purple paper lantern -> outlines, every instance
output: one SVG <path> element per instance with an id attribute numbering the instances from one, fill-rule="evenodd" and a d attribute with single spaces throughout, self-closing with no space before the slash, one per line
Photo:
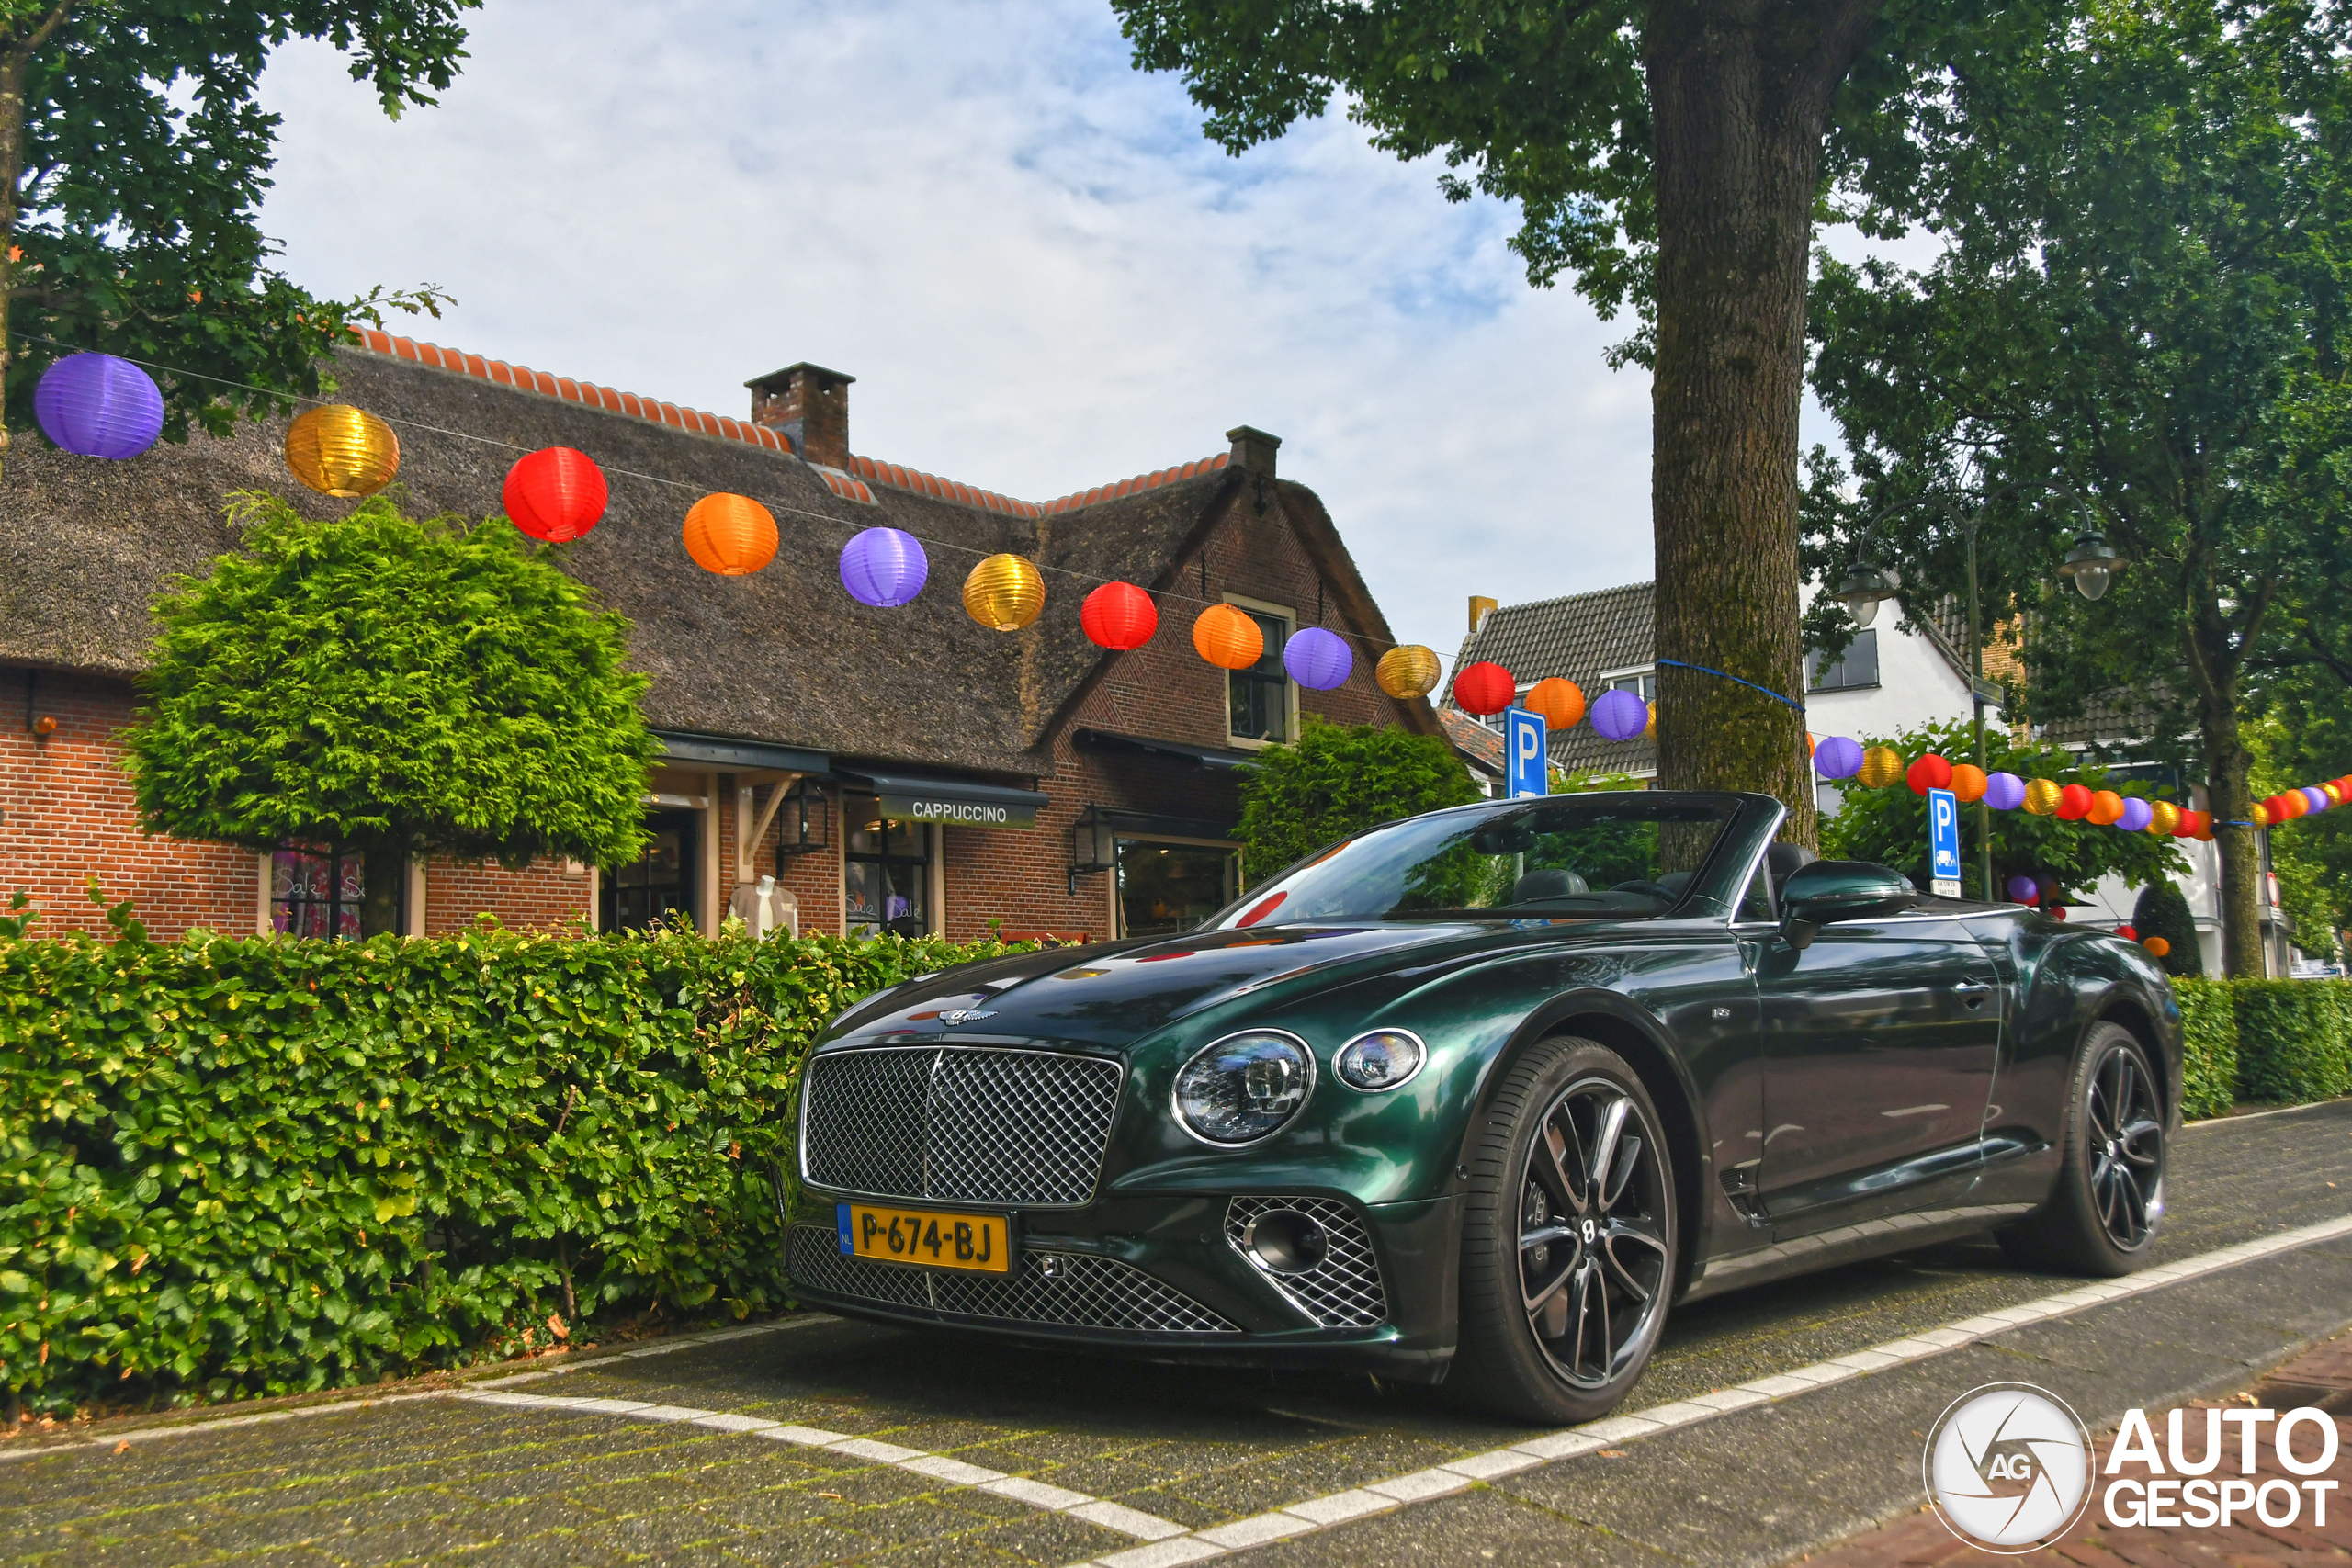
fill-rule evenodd
<path id="1" fill-rule="evenodd" d="M 2309 803 L 2312 813 L 2324 812 L 2328 809 L 2332 804 L 2328 799 L 2324 791 L 2315 786 L 2303 786 L 2299 792 Z"/>
<path id="2" fill-rule="evenodd" d="M 1344 638 L 1324 627 L 1306 627 L 1293 635 L 1285 643 L 1282 660 L 1290 677 L 1305 689 L 1325 691 L 1339 687 L 1349 679 L 1354 664 L 1353 653 Z"/>
<path id="3" fill-rule="evenodd" d="M 1623 741 L 1642 735 L 1649 720 L 1648 706 L 1635 692 L 1623 689 L 1612 689 L 1600 694 L 1591 707 L 1591 721 L 1594 728 L 1603 738 L 1612 741 Z"/>
<path id="4" fill-rule="evenodd" d="M 1860 770 L 1863 757 L 1863 750 L 1859 741 L 1844 736 L 1831 736 L 1821 740 L 1815 750 L 1814 761 L 1816 772 L 1825 779 L 1842 780 L 1850 777 Z"/>
<path id="5" fill-rule="evenodd" d="M 2039 889 L 2031 878 L 2019 875 L 2011 877 L 2007 885 L 2007 890 L 2013 901 L 2022 904 L 2031 904 L 2035 902 Z"/>
<path id="6" fill-rule="evenodd" d="M 912 536 L 895 528 L 877 526 L 866 528 L 853 537 L 842 550 L 840 578 L 849 594 L 862 604 L 875 607 L 899 607 L 918 596 L 927 581 L 928 560 L 921 545 Z"/>
<path id="7" fill-rule="evenodd" d="M 112 355 L 85 352 L 57 360 L 43 374 L 35 391 L 35 414 L 44 433 L 58 447 L 83 456 L 120 461 L 141 455 L 157 441 L 164 416 L 164 398 L 153 378 L 137 365 Z"/>
<path id="8" fill-rule="evenodd" d="M 2007 772 L 1995 772 L 1988 776 L 1983 798 L 1991 808 L 2003 811 L 2014 810 L 2022 805 L 2026 795 L 2026 784 L 2020 777 Z"/>
<path id="9" fill-rule="evenodd" d="M 2153 811 L 2149 802 L 2140 797 L 2125 797 L 2122 814 L 2114 826 L 2127 832 L 2144 831 L 2152 818 Z"/>

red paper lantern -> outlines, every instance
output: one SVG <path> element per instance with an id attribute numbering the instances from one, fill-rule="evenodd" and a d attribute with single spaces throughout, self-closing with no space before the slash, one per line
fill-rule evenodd
<path id="1" fill-rule="evenodd" d="M 570 447 L 555 446 L 529 453 L 513 464 L 503 486 L 503 502 L 509 519 L 528 536 L 548 543 L 567 543 L 583 536 L 600 521 L 608 502 L 608 485 L 597 466 L 582 453 Z"/>
<path id="2" fill-rule="evenodd" d="M 2080 820 L 2089 813 L 2093 801 L 2093 792 L 2081 784 L 2068 784 L 2061 789 L 2056 816 L 2064 820 Z"/>
<path id="3" fill-rule="evenodd" d="M 2129 924 L 2120 924 L 2115 928 L 2114 934 L 2118 937 L 2128 942 L 2136 942 L 2139 938 L 2135 928 Z"/>
<path id="4" fill-rule="evenodd" d="M 1453 693 L 1457 704 L 1463 711 L 1476 716 L 1484 716 L 1501 712 L 1510 705 L 1516 694 L 1514 681 L 1510 671 L 1498 664 L 1484 660 L 1472 663 L 1461 671 L 1454 679 Z"/>
<path id="5" fill-rule="evenodd" d="M 1081 607 L 1081 628 L 1090 640 L 1099 646 L 1114 650 L 1133 650 L 1148 641 L 1157 631 L 1158 610 L 1148 593 L 1134 584 L 1115 581 L 1098 587 L 1086 597 Z"/>
<path id="6" fill-rule="evenodd" d="M 1952 765 L 1939 754 L 1928 753 L 1915 761 L 1906 771 L 1905 779 L 1914 793 L 1923 795 L 1934 789 L 1945 789 L 1951 787 L 1953 773 Z"/>
<path id="7" fill-rule="evenodd" d="M 2181 808 L 2177 814 L 2177 818 L 2173 832 L 2175 838 L 2196 838 L 2200 820 L 2207 815 L 2189 808 Z"/>

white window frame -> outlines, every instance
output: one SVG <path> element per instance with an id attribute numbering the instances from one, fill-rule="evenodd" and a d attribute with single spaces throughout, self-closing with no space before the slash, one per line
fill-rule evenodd
<path id="1" fill-rule="evenodd" d="M 1227 677 L 1221 703 L 1222 723 L 1228 746 L 1255 750 L 1297 740 L 1300 730 L 1299 687 L 1285 671 L 1283 681 L 1284 706 L 1284 737 L 1279 741 L 1234 736 L 1231 729 L 1230 678 L 1234 671 L 1222 671 Z M 1296 608 L 1229 592 L 1223 594 L 1223 602 L 1238 608 L 1283 619 L 1287 626 L 1286 637 L 1296 636 L 1301 628 Z"/>
<path id="2" fill-rule="evenodd" d="M 1596 699 L 1600 694 L 1612 688 L 1612 682 L 1629 678 L 1645 677 L 1651 682 L 1652 695 L 1641 697 L 1646 704 L 1655 702 L 1657 666 L 1652 663 L 1641 666 L 1630 667 L 1602 672 L 1596 677 L 1593 695 Z M 1634 695 L 1643 696 L 1637 685 L 1634 689 Z"/>

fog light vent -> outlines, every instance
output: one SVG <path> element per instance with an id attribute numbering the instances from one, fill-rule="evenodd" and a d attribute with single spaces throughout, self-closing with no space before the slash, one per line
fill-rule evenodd
<path id="1" fill-rule="evenodd" d="M 1316 1325 L 1327 1327 L 1370 1327 L 1384 1322 L 1387 1316 L 1380 1269 L 1367 1228 L 1353 1210 L 1344 1202 L 1326 1198 L 1267 1196 L 1237 1198 L 1230 1201 L 1226 1225 L 1227 1240 L 1288 1301 Z"/>

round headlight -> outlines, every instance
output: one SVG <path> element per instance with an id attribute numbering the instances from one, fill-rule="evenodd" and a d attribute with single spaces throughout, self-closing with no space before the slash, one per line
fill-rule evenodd
<path id="1" fill-rule="evenodd" d="M 1343 1047 L 1334 1060 L 1334 1069 L 1344 1083 L 1362 1091 L 1376 1091 L 1397 1088 L 1417 1075 L 1425 1062 L 1426 1051 L 1422 1042 L 1408 1032 L 1383 1029 L 1363 1035 Z"/>
<path id="2" fill-rule="evenodd" d="M 1313 1084 L 1313 1059 L 1302 1043 L 1288 1035 L 1255 1030 L 1216 1042 L 1197 1053 L 1178 1074 L 1174 1095 L 1175 1109 L 1188 1129 L 1208 1142 L 1229 1145 L 1247 1144 L 1272 1134 L 1292 1120 L 1306 1102 Z"/>

